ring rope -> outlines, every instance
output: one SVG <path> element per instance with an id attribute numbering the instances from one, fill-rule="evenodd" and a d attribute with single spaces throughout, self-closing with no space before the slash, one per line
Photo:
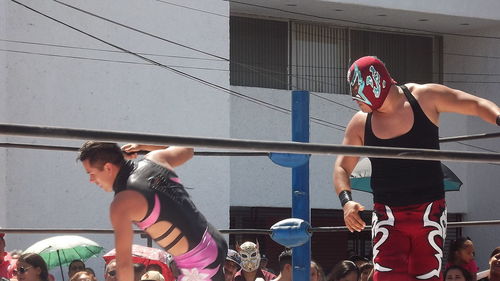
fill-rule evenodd
<path id="1" fill-rule="evenodd" d="M 32 149 L 38 150 L 61 151 L 78 152 L 80 148 L 76 147 L 61 146 L 45 145 L 25 144 L 17 143 L 0 143 L 0 147 L 9 148 Z M 242 152 L 220 151 L 195 151 L 194 154 L 196 156 L 267 156 L 270 154 L 263 152 Z M 146 154 L 150 151 L 139 151 L 138 154 Z"/>
<path id="2" fill-rule="evenodd" d="M 469 140 L 484 139 L 489 138 L 493 138 L 500 137 L 500 132 L 496 132 L 498 133 L 487 133 L 471 135 L 460 136 L 450 137 L 443 137 L 438 140 L 442 143 Z"/>
<path id="3" fill-rule="evenodd" d="M 115 232 L 111 229 L 86 229 L 82 228 L 72 229 L 65 229 L 49 228 L 45 229 L 27 228 L 0 228 L 0 233 L 80 233 L 103 234 L 110 234 Z M 486 220 L 484 221 L 474 221 L 452 222 L 447 223 L 447 228 L 453 228 L 477 226 L 500 225 L 500 220 Z M 271 234 L 273 230 L 267 229 L 219 229 L 219 232 L 226 234 L 257 234 L 261 235 L 266 234 Z M 332 227 L 313 227 L 309 228 L 309 232 L 314 233 L 339 232 L 349 231 L 346 226 L 334 226 Z M 362 231 L 370 231 L 372 226 L 368 224 Z M 134 230 L 134 233 L 139 234 L 145 233 L 141 230 Z"/>
<path id="4" fill-rule="evenodd" d="M 146 134 L 112 131 L 104 131 L 51 127 L 5 124 L 0 124 L 0 134 L 5 135 L 73 139 L 81 140 L 88 139 L 99 141 L 144 143 L 162 145 L 180 145 L 198 147 L 236 149 L 263 152 L 278 152 L 304 154 L 338 154 L 356 156 L 368 156 L 384 158 L 412 159 L 421 160 L 443 160 L 473 162 L 481 162 L 500 163 L 500 153 L 461 152 L 457 151 L 446 151 L 426 149 L 413 149 L 380 147 L 358 146 L 333 145 L 293 142 L 259 141 L 253 140 L 193 137 Z"/>

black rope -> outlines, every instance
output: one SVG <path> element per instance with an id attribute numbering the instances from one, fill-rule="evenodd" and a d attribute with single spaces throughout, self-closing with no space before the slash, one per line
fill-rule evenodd
<path id="1" fill-rule="evenodd" d="M 500 220 L 492 220 L 490 221 L 479 221 L 457 222 L 447 222 L 447 228 L 455 228 L 475 226 L 500 225 Z M 312 227 L 308 230 L 312 233 L 319 232 L 317 233 L 334 232 L 341 232 L 348 231 L 348 228 L 345 226 L 335 226 L 333 227 Z M 367 225 L 362 231 L 371 231 L 372 227 L 371 225 Z"/>
<path id="2" fill-rule="evenodd" d="M 500 132 L 496 132 L 498 133 L 487 133 L 471 135 L 462 136 L 448 137 L 444 137 L 439 139 L 440 142 L 442 143 L 449 142 L 453 142 L 467 140 L 484 139 L 489 138 L 493 138 L 500 137 Z"/>
<path id="3" fill-rule="evenodd" d="M 9 148 L 32 149 L 40 150 L 63 151 L 76 152 L 80 149 L 77 147 L 57 146 L 47 145 L 25 144 L 15 143 L 0 143 L 0 147 Z M 242 152 L 220 151 L 195 151 L 194 154 L 196 156 L 267 156 L 270 154 L 263 152 Z M 143 155 L 148 153 L 148 151 L 141 151 L 137 153 Z"/>
<path id="4" fill-rule="evenodd" d="M 277 152 L 303 154 L 313 154 L 365 156 L 384 158 L 427 160 L 443 160 L 473 162 L 483 162 L 500 163 L 500 153 L 487 153 L 452 151 L 445 151 L 426 149 L 391 148 L 381 147 L 334 145 L 293 142 L 281 142 L 235 139 L 193 137 L 145 134 L 127 132 L 90 130 L 52 127 L 6 124 L 0 124 L 0 135 L 7 135 L 31 137 L 39 137 L 117 142 L 154 144 L 159 145 L 180 145 L 192 147 L 220 148 L 264 152 Z"/>
<path id="5" fill-rule="evenodd" d="M 39 228 L 0 228 L 0 233 L 21 233 L 25 234 L 40 233 L 66 233 L 75 234 L 80 233 L 103 234 L 110 234 L 115 232 L 111 229 L 93 229 L 83 228 L 77 229 Z M 500 220 L 492 220 L 488 221 L 476 221 L 454 222 L 447 222 L 447 228 L 453 228 L 479 226 L 500 225 Z M 224 234 L 257 234 L 262 235 L 266 234 L 268 235 L 272 234 L 272 230 L 268 229 L 219 229 L 220 232 Z M 349 230 L 344 226 L 334 226 L 332 227 L 313 227 L 309 228 L 309 232 L 314 233 L 337 232 L 344 232 Z M 367 225 L 362 231 L 370 231 L 372 227 L 371 225 Z M 134 234 L 143 234 L 143 230 L 134 230 Z"/>

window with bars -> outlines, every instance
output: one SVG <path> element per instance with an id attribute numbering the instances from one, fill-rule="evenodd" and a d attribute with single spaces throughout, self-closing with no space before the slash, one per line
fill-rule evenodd
<path id="1" fill-rule="evenodd" d="M 406 83 L 410 82 L 421 83 L 440 82 L 434 74 L 440 72 L 440 66 L 434 62 L 439 61 L 440 45 L 440 38 L 436 37 L 398 34 L 358 30 L 350 30 L 351 58 L 354 60 L 365 55 L 375 55 L 385 63 L 392 77 L 399 83 Z"/>
<path id="2" fill-rule="evenodd" d="M 291 81 L 293 89 L 330 93 L 346 93 L 346 77 L 348 58 L 347 30 L 344 28 L 336 28 L 331 26 L 310 24 L 306 23 L 291 23 L 291 33 L 292 37 L 291 44 Z"/>
<path id="3" fill-rule="evenodd" d="M 289 21 L 291 22 L 232 16 L 230 20 L 230 85 L 281 89 L 304 90 L 327 93 L 348 94 L 346 78 L 347 68 L 352 61 L 366 55 L 375 55 L 385 62 L 392 75 L 398 83 L 414 82 L 419 83 L 442 82 L 441 68 L 442 38 L 438 36 L 391 33 L 352 29 L 329 25 Z"/>
<path id="4" fill-rule="evenodd" d="M 288 23 L 284 22 L 231 16 L 230 21 L 230 85 L 247 86 L 280 89 L 288 89 L 289 85 L 288 76 Z"/>

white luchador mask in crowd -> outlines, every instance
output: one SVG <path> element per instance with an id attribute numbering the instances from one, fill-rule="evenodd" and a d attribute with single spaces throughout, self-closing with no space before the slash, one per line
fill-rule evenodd
<path id="1" fill-rule="evenodd" d="M 258 269 L 260 264 L 261 258 L 259 251 L 259 245 L 252 242 L 246 241 L 248 242 L 245 242 L 239 246 L 237 246 L 237 249 L 241 257 L 241 266 L 244 271 L 248 272 L 252 272 Z"/>

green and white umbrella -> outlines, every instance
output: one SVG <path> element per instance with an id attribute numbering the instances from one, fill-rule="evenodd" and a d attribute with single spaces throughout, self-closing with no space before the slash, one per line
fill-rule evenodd
<path id="1" fill-rule="evenodd" d="M 103 250 L 103 248 L 95 242 L 89 239 L 80 236 L 72 235 L 64 235 L 62 236 L 54 236 L 37 242 L 25 250 L 23 253 L 37 253 L 45 260 L 49 270 L 58 266 L 61 268 L 61 276 L 62 274 L 62 266 L 70 264 L 74 260 L 80 260 L 85 261 L 91 257 L 99 255 Z"/>

